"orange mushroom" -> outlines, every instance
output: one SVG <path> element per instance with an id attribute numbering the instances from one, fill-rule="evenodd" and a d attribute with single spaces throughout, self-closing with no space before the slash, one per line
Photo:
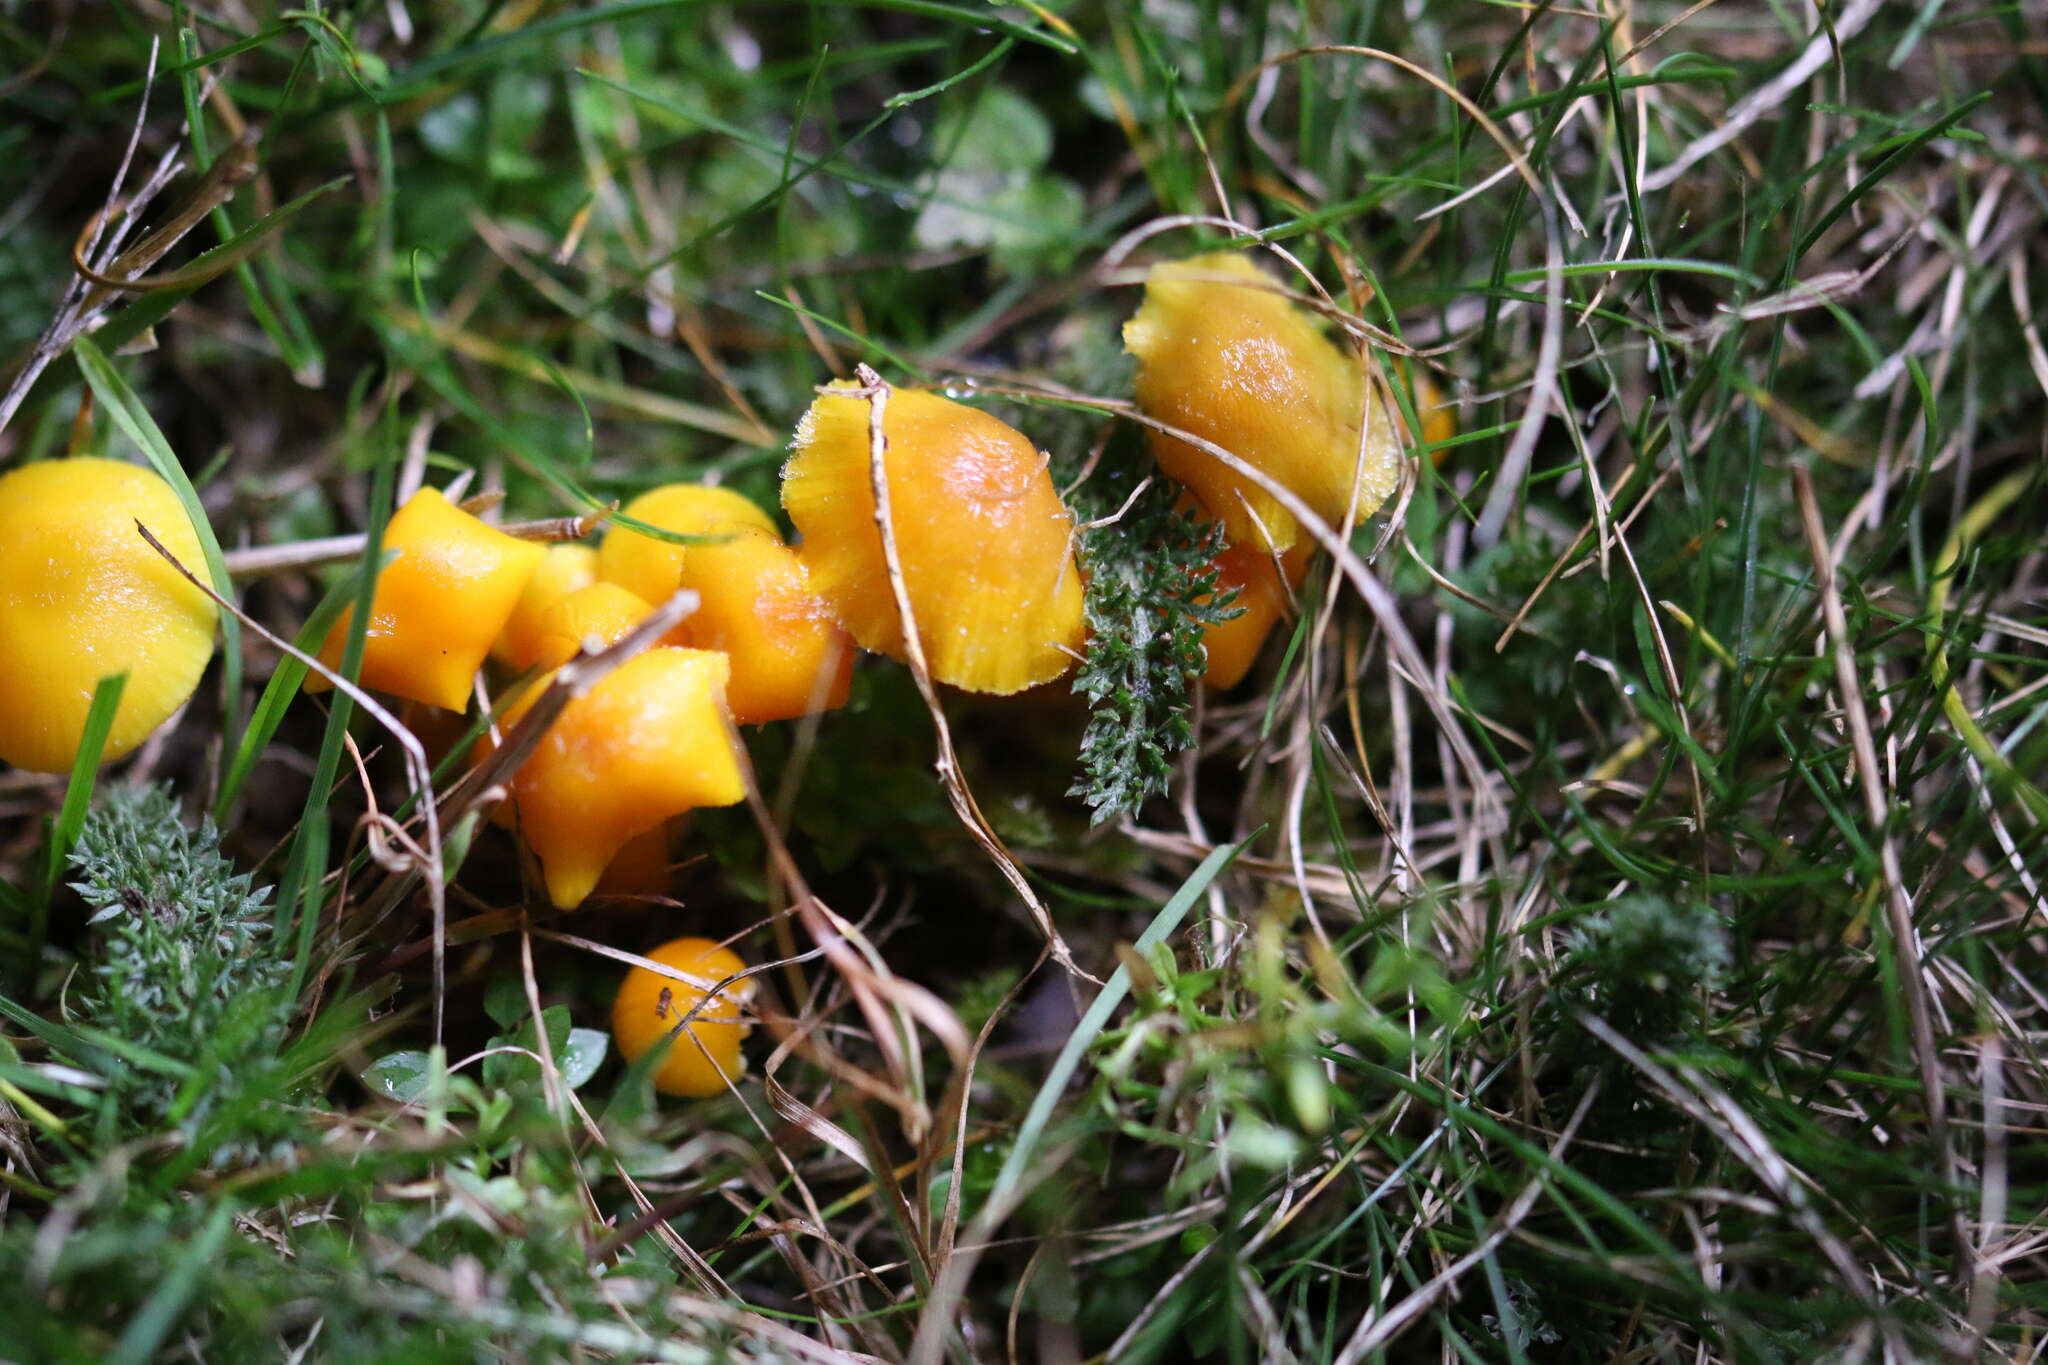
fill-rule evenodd
<path id="1" fill-rule="evenodd" d="M 594 652 L 618 641 L 655 610 L 652 605 L 630 592 L 607 582 L 589 584 L 561 597 L 539 616 L 532 629 L 532 664 L 551 671 L 586 651 Z"/>
<path id="2" fill-rule="evenodd" d="M 686 819 L 678 817 L 634 836 L 611 859 L 591 894 L 599 897 L 642 898 L 661 896 L 669 889 L 674 863 L 672 852 L 673 838 Z"/>
<path id="3" fill-rule="evenodd" d="M 378 574 L 359 681 L 366 687 L 448 710 L 466 710 L 474 676 L 509 619 L 545 553 L 542 546 L 507 535 L 448 502 L 438 490 L 423 488 L 389 519 L 383 546 L 398 553 Z M 340 666 L 353 612 L 345 613 L 324 642 L 319 658 L 332 669 Z M 316 673 L 308 676 L 307 690 L 324 690 L 329 684 Z"/>
<path id="4" fill-rule="evenodd" d="M 770 515 L 740 495 L 722 487 L 672 484 L 642 496 L 626 509 L 631 515 L 680 533 L 718 538 L 687 546 L 658 541 L 620 525 L 608 531 L 600 550 L 600 574 L 605 580 L 662 601 L 682 587 L 699 592 L 699 606 L 663 642 L 728 652 L 733 664 L 727 698 L 736 722 L 756 723 L 789 718 L 844 705 L 854 650 L 827 607 L 810 588 L 808 570 L 796 553 L 783 544 Z"/>
<path id="5" fill-rule="evenodd" d="M 728 488 L 695 484 L 670 484 L 645 493 L 626 505 L 623 514 L 667 531 L 694 536 L 721 536 L 743 529 L 778 535 L 778 529 L 769 514 L 742 495 Z M 666 602 L 681 585 L 689 546 L 658 540 L 623 525 L 610 526 L 600 546 L 598 576 L 656 605 Z"/>
<path id="6" fill-rule="evenodd" d="M 1126 348 L 1138 358 L 1136 397 L 1145 414 L 1221 447 L 1292 492 L 1333 526 L 1349 515 L 1362 519 L 1378 508 L 1397 483 L 1401 451 L 1393 425 L 1377 399 L 1370 398 L 1358 363 L 1330 341 L 1270 277 L 1243 255 L 1220 253 L 1154 266 L 1146 280 L 1144 305 L 1122 330 Z M 1302 536 L 1298 521 L 1267 490 L 1195 445 L 1151 430 L 1150 446 L 1164 472 L 1188 487 L 1223 523 L 1231 543 L 1286 550 Z"/>
<path id="7" fill-rule="evenodd" d="M 1457 410 L 1429 374 L 1417 367 L 1407 376 L 1412 386 L 1412 395 L 1420 425 L 1419 438 L 1422 443 L 1433 446 L 1446 442 L 1457 434 Z M 1441 462 L 1447 452 L 1438 450 L 1432 454 L 1433 461 Z"/>
<path id="8" fill-rule="evenodd" d="M 1082 583 L 1072 553 L 1072 521 L 1049 478 L 1048 461 L 1023 435 L 991 415 L 927 392 L 897 388 L 888 394 L 883 425 L 891 520 L 906 592 L 933 678 L 967 690 L 1006 694 L 1055 679 L 1068 669 L 1083 644 Z M 783 475 L 782 502 L 802 536 L 799 553 L 810 570 L 812 585 L 862 647 L 902 659 L 906 653 L 903 625 L 889 577 L 870 478 L 869 402 L 843 380 L 818 398 L 800 421 Z"/>
<path id="9" fill-rule="evenodd" d="M 539 658 L 537 633 L 545 613 L 561 599 L 598 581 L 598 553 L 594 547 L 566 542 L 547 547 L 489 654 L 493 659 L 511 669 L 522 670 L 535 666 Z"/>
<path id="10" fill-rule="evenodd" d="M 1217 594 L 1236 588 L 1238 614 L 1225 621 L 1204 627 L 1203 641 L 1207 662 L 1204 682 L 1213 689 L 1228 690 L 1245 678 L 1272 628 L 1286 616 L 1291 597 L 1290 589 L 1300 586 L 1314 545 L 1306 540 L 1281 556 L 1277 567 L 1272 552 L 1227 545 L 1213 561 L 1218 571 Z"/>
<path id="11" fill-rule="evenodd" d="M 683 585 L 699 593 L 699 608 L 680 625 L 691 646 L 728 653 L 733 668 L 726 695 L 735 721 L 746 724 L 786 719 L 843 706 L 848 696 L 854 646 L 811 586 L 809 573 L 799 554 L 771 535 L 743 531 L 724 544 L 692 546 L 683 573 Z"/>
<path id="12" fill-rule="evenodd" d="M 561 909 L 573 908 L 591 893 L 609 864 L 637 836 L 688 810 L 739 803 L 746 793 L 722 696 L 730 668 L 724 654 L 659 646 L 628 660 L 567 704 L 510 780 L 511 800 L 522 833 L 539 860 L 550 900 Z M 538 679 L 507 711 L 502 728 L 513 727 L 553 677 Z"/>
<path id="13" fill-rule="evenodd" d="M 704 938 L 681 938 L 661 945 L 646 955 L 649 960 L 684 975 L 684 980 L 636 964 L 626 975 L 614 1000 L 611 1023 L 619 1053 L 630 1065 L 658 1046 L 667 1045 L 651 1075 L 655 1089 L 663 1094 L 699 1098 L 717 1095 L 746 1070 L 741 1045 L 748 1030 L 742 1010 L 754 992 L 752 980 L 739 980 L 713 996 L 720 984 L 744 970 L 744 962 L 730 950 Z"/>

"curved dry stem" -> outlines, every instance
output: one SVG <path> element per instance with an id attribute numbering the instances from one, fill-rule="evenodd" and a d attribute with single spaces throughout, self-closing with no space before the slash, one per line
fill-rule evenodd
<path id="1" fill-rule="evenodd" d="M 266 642 L 321 675 L 359 707 L 395 739 L 404 755 L 407 777 L 419 809 L 425 835 L 422 859 L 410 859 L 413 875 L 423 875 L 428 885 L 434 928 L 433 978 L 434 982 L 433 1035 L 437 1043 L 441 1040 L 445 1008 L 446 887 L 440 819 L 432 787 L 432 768 L 420 740 L 365 690 L 319 660 L 279 637 L 191 571 L 138 520 L 136 529 L 143 539 L 183 577 Z"/>
<path id="2" fill-rule="evenodd" d="M 1101 982 L 1080 968 L 1051 920 L 1049 910 L 1031 887 L 1020 866 L 987 821 L 964 780 L 947 721 L 935 689 L 919 635 L 896 540 L 886 470 L 887 439 L 883 427 L 890 387 L 871 367 L 857 366 L 858 389 L 830 391 L 865 401 L 869 404 L 870 479 L 874 502 L 874 517 L 882 543 L 887 574 L 902 623 L 906 656 L 919 692 L 934 723 L 938 749 L 936 769 L 957 816 L 1025 903 L 1059 963 L 1073 975 L 1101 986 Z"/>

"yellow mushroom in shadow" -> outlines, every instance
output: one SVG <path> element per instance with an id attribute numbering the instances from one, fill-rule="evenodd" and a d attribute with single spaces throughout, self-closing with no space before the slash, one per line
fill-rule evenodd
<path id="1" fill-rule="evenodd" d="M 1238 614 L 1225 621 L 1203 627 L 1203 644 L 1206 656 L 1205 684 L 1221 691 L 1234 687 L 1247 675 L 1274 626 L 1287 617 L 1293 589 L 1299 586 L 1306 574 L 1313 547 L 1312 541 L 1303 541 L 1277 558 L 1271 552 L 1234 545 L 1223 548 L 1213 561 L 1218 573 L 1216 590 L 1219 595 L 1236 588 Z"/>
<path id="2" fill-rule="evenodd" d="M 203 550 L 185 509 L 171 486 L 152 471 L 112 459 L 76 458 L 29 464 L 0 477 L 0 760 L 29 771 L 60 772 L 72 767 L 96 687 L 107 676 L 128 675 L 101 757 L 114 758 L 134 748 L 190 698 L 212 655 L 217 606 L 138 534 L 139 522 L 185 567 L 203 573 Z"/>
<path id="3" fill-rule="evenodd" d="M 744 1074 L 746 1066 L 741 1044 L 749 1029 L 742 1011 L 754 992 L 752 979 L 737 980 L 719 991 L 720 984 L 745 969 L 738 955 L 706 938 L 676 938 L 644 954 L 649 960 L 686 976 L 683 980 L 637 964 L 626 975 L 615 998 L 611 1018 L 613 1036 L 621 1056 L 630 1065 L 660 1045 L 667 1047 L 651 1072 L 654 1089 L 667 1095 L 701 1098 L 722 1093 L 728 1081 Z"/>

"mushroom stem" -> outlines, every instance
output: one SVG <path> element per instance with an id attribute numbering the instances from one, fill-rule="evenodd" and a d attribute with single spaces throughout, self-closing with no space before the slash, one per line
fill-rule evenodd
<path id="1" fill-rule="evenodd" d="M 366 533 L 358 533 L 226 551 L 223 556 L 230 577 L 240 582 L 352 560 L 361 557 L 367 542 Z M 495 529 L 522 540 L 558 542 L 579 540 L 589 535 L 605 517 L 594 515 L 551 518 L 508 524 Z M 464 510 L 470 510 L 470 502 L 464 502 Z"/>

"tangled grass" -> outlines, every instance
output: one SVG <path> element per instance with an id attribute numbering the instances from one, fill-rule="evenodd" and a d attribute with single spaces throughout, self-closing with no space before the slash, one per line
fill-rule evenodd
<path id="1" fill-rule="evenodd" d="M 1 8 L 0 348 L 16 359 L 0 462 L 146 445 L 188 470 L 251 628 L 311 640 L 362 581 L 301 542 L 378 529 L 396 497 L 459 471 L 522 517 L 578 516 L 675 477 L 717 477 L 771 504 L 786 431 L 816 385 L 859 364 L 996 406 L 1079 478 L 1143 465 L 1117 334 L 1146 261 L 1239 239 L 1286 251 L 1332 292 L 1336 322 L 1411 372 L 1436 380 L 1459 432 L 1419 449 L 1396 504 L 1324 560 L 1250 683 L 1196 700 L 1168 792 L 1097 828 L 1073 786 L 1087 708 L 1067 695 L 941 700 L 955 761 L 935 773 L 934 718 L 903 669 L 869 660 L 845 712 L 750 735 L 757 799 L 696 820 L 671 892 L 554 917 L 448 765 L 427 784 L 359 705 L 296 700 L 297 669 L 244 628 L 188 711 L 81 806 L 62 780 L 1 773 L 0 1359 L 1696 1361 L 2033 1358 L 2043 1326 L 2044 844 L 2048 367 L 2030 282 L 2048 240 L 2048 64 L 2026 7 L 1364 4 L 770 5 L 25 0 Z M 718 1101 L 658 1104 L 592 1031 L 635 951 L 682 932 L 732 938 L 761 967 L 752 1077 Z M 97 290 L 71 272 L 82 227 L 194 225 L 140 293 Z M 233 993 L 165 1014 L 152 961 Z"/>

